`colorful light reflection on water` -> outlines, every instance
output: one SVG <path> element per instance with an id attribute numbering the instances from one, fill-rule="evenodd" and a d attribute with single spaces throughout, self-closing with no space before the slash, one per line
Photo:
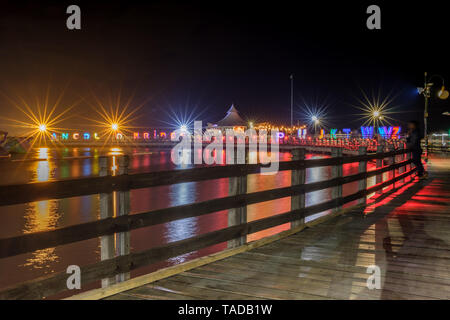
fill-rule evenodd
<path id="1" fill-rule="evenodd" d="M 35 157 L 36 161 L 19 161 L 0 164 L 0 174 L 4 176 L 3 183 L 43 182 L 56 179 L 99 175 L 99 156 L 110 155 L 108 167 L 111 174 L 116 174 L 119 155 L 130 154 L 130 173 L 164 170 L 177 168 L 170 162 L 170 152 L 166 150 L 126 149 L 67 148 L 59 150 L 43 148 L 36 150 Z M 21 234 L 49 230 L 99 219 L 99 195 L 95 195 L 56 200 L 43 201 L 20 205 L 2 207 L 4 223 L 0 225 L 0 238 Z M 0 287 L 17 282 L 35 278 L 44 274 L 62 271 L 70 264 L 84 265 L 100 261 L 100 242 L 98 238 L 67 245 L 38 251 L 31 253 L 0 260 L 0 274 L 10 274 L 0 278 Z M 172 206 L 207 200 L 228 195 L 228 178 L 194 183 L 185 183 L 131 191 L 131 214 Z M 131 251 L 138 251 L 169 242 L 175 241 L 223 228 L 227 226 L 226 210 L 199 217 L 190 218 L 131 231 Z M 255 220 L 290 210 L 290 197 L 248 206 L 248 221 Z M 273 176 L 249 175 L 248 180 L 248 192 L 253 192 L 290 185 L 290 172 L 286 171 Z M 163 266 L 178 263 L 224 249 L 226 244 L 221 244 L 171 259 L 166 262 L 144 268 L 132 273 L 132 276 L 145 273 Z M 331 173 L 330 168 L 312 168 L 307 170 L 307 183 L 328 179 Z M 307 194 L 306 201 L 307 206 L 329 199 L 331 190 L 322 190 Z M 286 224 L 250 235 L 247 240 L 253 240 L 283 231 L 290 227 Z M 344 175 L 357 173 L 357 163 L 344 166 Z M 355 192 L 357 184 L 349 184 L 344 190 L 344 195 Z M 280 153 L 280 161 L 290 160 L 290 153 Z M 308 158 L 324 157 L 309 154 Z"/>

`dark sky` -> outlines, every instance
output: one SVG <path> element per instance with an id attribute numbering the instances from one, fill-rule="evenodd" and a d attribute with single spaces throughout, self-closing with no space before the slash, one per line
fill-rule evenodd
<path id="1" fill-rule="evenodd" d="M 14 108 L 4 95 L 19 101 L 19 95 L 33 106 L 38 98 L 42 100 L 49 85 L 52 102 L 66 87 L 59 111 L 76 101 L 82 100 L 71 112 L 73 118 L 60 125 L 83 128 L 85 121 L 82 117 L 97 118 L 91 104 L 95 105 L 94 95 L 107 104 L 109 95 L 116 98 L 120 90 L 123 102 L 134 94 L 131 107 L 145 102 L 134 125 L 139 126 L 163 125 L 163 121 L 170 121 L 167 112 L 183 113 L 192 111 L 205 121 L 214 121 L 221 118 L 233 101 L 244 117 L 288 123 L 290 114 L 290 73 L 295 75 L 296 118 L 300 117 L 303 101 L 318 105 L 327 104 L 329 125 L 333 127 L 358 127 L 361 123 L 352 104 L 358 104 L 357 98 L 363 96 L 361 91 L 379 93 L 382 98 L 392 92 L 397 113 L 392 116 L 400 122 L 420 117 L 424 99 L 417 94 L 416 87 L 423 85 L 423 72 L 440 73 L 450 83 L 448 42 L 450 21 L 441 1 L 427 1 L 418 6 L 409 1 L 376 1 L 299 1 L 287 2 L 235 1 L 181 2 L 159 1 L 49 1 L 2 1 L 0 16 L 0 60 L 1 80 L 0 115 L 25 120 L 24 116 Z M 431 129 L 450 129 L 450 118 L 441 115 L 443 111 L 450 111 L 449 102 L 432 99 L 431 104 Z M 82 30 L 71 31 L 66 28 L 66 9 L 71 3 L 81 6 Z M 366 7 L 371 4 L 380 5 L 382 14 L 382 30 L 366 29 Z"/>

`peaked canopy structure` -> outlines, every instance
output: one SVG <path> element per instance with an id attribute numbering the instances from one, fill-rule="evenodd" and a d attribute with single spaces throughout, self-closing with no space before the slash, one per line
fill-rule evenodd
<path id="1" fill-rule="evenodd" d="M 227 114 L 222 120 L 218 121 L 216 125 L 219 127 L 229 127 L 242 126 L 246 127 L 247 126 L 247 122 L 240 117 L 238 110 L 234 107 L 233 103 L 227 112 Z"/>

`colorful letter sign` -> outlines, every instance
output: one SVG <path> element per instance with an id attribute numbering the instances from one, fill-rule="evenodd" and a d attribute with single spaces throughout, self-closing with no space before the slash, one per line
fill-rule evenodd
<path id="1" fill-rule="evenodd" d="M 350 137 L 351 129 L 347 128 L 344 128 L 342 131 L 346 134 L 346 138 L 349 139 Z"/>
<path id="2" fill-rule="evenodd" d="M 331 129 L 330 132 L 330 137 L 333 139 L 337 139 L 336 132 L 337 134 L 337 129 Z"/>

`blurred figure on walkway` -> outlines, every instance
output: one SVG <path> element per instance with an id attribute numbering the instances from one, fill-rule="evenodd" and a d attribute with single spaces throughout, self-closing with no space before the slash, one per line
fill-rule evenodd
<path id="1" fill-rule="evenodd" d="M 412 154 L 412 159 L 414 164 L 417 168 L 419 180 L 427 179 L 428 173 L 424 171 L 424 168 L 421 159 L 422 152 L 421 144 L 421 140 L 423 137 L 419 129 L 419 125 L 417 121 L 412 120 L 408 122 L 408 127 L 407 144 L 407 148 L 411 150 Z"/>

